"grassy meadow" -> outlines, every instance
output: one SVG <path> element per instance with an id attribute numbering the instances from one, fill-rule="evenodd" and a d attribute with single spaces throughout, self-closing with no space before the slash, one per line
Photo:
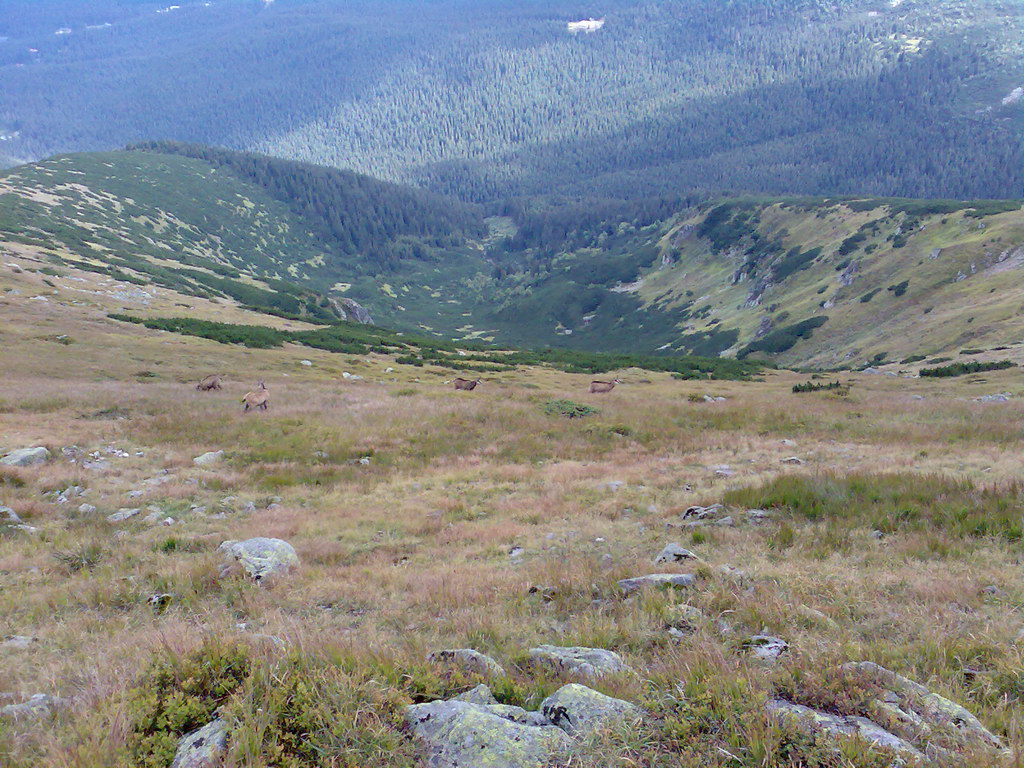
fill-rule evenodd
<path id="1" fill-rule="evenodd" d="M 451 371 L 300 347 L 254 350 L 117 323 L 105 316 L 126 307 L 95 284 L 58 283 L 58 294 L 44 294 L 39 275 L 0 272 L 0 449 L 47 446 L 55 457 L 42 466 L 0 470 L 0 500 L 36 531 L 0 528 L 0 706 L 41 692 L 61 698 L 53 718 L 0 720 L 0 765 L 12 768 L 96 768 L 169 765 L 179 737 L 220 714 L 232 723 L 228 766 L 419 767 L 421 754 L 403 726 L 404 706 L 462 693 L 483 680 L 425 661 L 436 649 L 470 647 L 495 657 L 508 673 L 489 684 L 500 701 L 532 708 L 569 679 L 529 663 L 527 649 L 543 644 L 614 649 L 640 673 L 602 678 L 591 686 L 644 707 L 643 725 L 583 742 L 568 766 L 714 768 L 882 767 L 893 759 L 854 741 L 835 749 L 767 720 L 763 702 L 774 695 L 827 711 L 860 712 L 871 693 L 836 671 L 844 661 L 876 661 L 967 707 L 1016 752 L 1024 741 L 1024 665 L 1016 640 L 1024 625 L 1024 487 L 1020 482 L 1024 381 L 1018 368 L 942 380 L 842 373 L 850 393 L 791 391 L 810 376 L 776 370 L 750 382 L 686 381 L 637 369 L 615 372 L 624 382 L 608 395 L 588 395 L 589 376 L 530 368 L 487 375 L 474 393 L 450 390 Z M 295 545 L 302 567 L 266 585 L 220 573 L 219 543 L 256 536 L 279 537 Z M 617 579 L 675 570 L 697 574 L 697 589 L 620 594 Z M 746 639 L 761 632 L 784 638 L 791 647 L 776 664 L 765 664 L 744 651 Z M 684 509 L 724 503 L 737 525 L 685 526 Z M 240 399 L 260 379 L 270 388 L 270 410 L 243 415 Z M 700 557 L 683 565 L 652 565 L 653 558 L 672 541 Z M 599 410 L 583 418 L 566 419 L 545 404 L 565 398 Z M 223 391 L 198 393 L 192 384 L 213 371 L 225 375 Z M 949 765 L 986 766 L 992 755 L 957 754 Z M 243 323 L 257 316 L 220 306 L 220 318 Z M 221 462 L 200 468 L 192 458 L 224 450 Z M 147 311 L 157 312 L 175 297 L 159 289 Z M 137 507 L 142 514 L 115 524 L 106 515 Z M 705 618 L 683 622 L 681 604 L 699 608 Z M 1006 402 L 974 402 L 997 391 L 1017 395 Z M 771 513 L 757 525 L 744 514 L 755 507 Z M 21 647 L 4 640 L 13 636 L 35 638 Z"/>

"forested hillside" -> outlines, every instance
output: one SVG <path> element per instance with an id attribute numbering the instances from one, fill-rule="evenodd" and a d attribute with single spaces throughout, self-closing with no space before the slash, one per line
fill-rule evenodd
<path id="1" fill-rule="evenodd" d="M 65 156 L 0 174 L 0 247 L 144 285 L 150 282 L 194 295 L 225 297 L 275 313 L 328 321 L 360 305 L 382 326 L 442 338 L 533 347 L 549 346 L 648 355 L 717 355 L 828 367 L 851 366 L 1004 346 L 1024 336 L 1024 290 L 1017 274 L 1024 266 L 1024 213 L 1021 201 L 923 201 L 870 198 L 684 198 L 582 203 L 555 199 L 513 201 L 487 211 L 349 174 L 270 159 L 191 147 L 186 154 L 133 151 Z M 278 194 L 291 183 L 305 190 L 301 198 Z M 380 230 L 363 226 L 379 216 Z"/>
<path id="2" fill-rule="evenodd" d="M 705 191 L 891 195 L 922 197 L 1017 197 L 1024 188 L 1024 100 L 1011 96 L 1024 83 L 1020 4 L 1009 0 L 766 0 L 724 3 L 719 0 L 597 0 L 591 4 L 510 0 L 441 0 L 429 4 L 359 0 L 222 0 L 179 4 L 115 0 L 8 0 L 0 54 L 0 155 L 27 160 L 61 151 L 118 147 L 131 142 L 163 139 L 229 146 L 360 171 L 481 202 L 535 194 L 642 198 Z M 594 34 L 570 35 L 565 23 L 592 15 L 607 22 Z"/>

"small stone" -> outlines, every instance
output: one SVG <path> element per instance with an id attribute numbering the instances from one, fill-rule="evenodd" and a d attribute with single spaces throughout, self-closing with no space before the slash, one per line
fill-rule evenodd
<path id="1" fill-rule="evenodd" d="M 468 691 L 453 698 L 453 700 L 486 706 L 496 705 L 499 703 L 491 691 L 488 686 L 481 684 Z"/>
<path id="2" fill-rule="evenodd" d="M 884 532 L 876 529 L 871 532 L 871 537 L 877 540 L 882 540 L 885 536 Z"/>
<path id="3" fill-rule="evenodd" d="M 88 515 L 93 514 L 97 512 L 97 508 L 93 505 L 86 503 L 82 503 L 78 508 L 78 512 L 81 514 Z"/>
<path id="4" fill-rule="evenodd" d="M 802 465 L 806 462 L 800 458 L 795 456 L 791 456 L 780 460 L 782 464 L 793 465 Z"/>
<path id="5" fill-rule="evenodd" d="M 299 364 L 305 367 L 312 367 L 313 365 L 312 361 L 308 360 L 301 360 Z"/>
<path id="6" fill-rule="evenodd" d="M 18 720 L 42 719 L 51 716 L 61 701 L 46 694 L 35 694 L 23 703 L 7 705 L 0 708 L 0 716 Z"/>
<path id="7" fill-rule="evenodd" d="M 713 525 L 725 527 L 735 527 L 736 524 L 734 518 L 730 516 L 727 516 L 713 522 Z"/>

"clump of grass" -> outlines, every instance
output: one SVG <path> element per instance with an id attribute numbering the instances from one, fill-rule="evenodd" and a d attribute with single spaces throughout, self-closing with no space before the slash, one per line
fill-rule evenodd
<path id="1" fill-rule="evenodd" d="M 96 568 L 108 553 L 103 547 L 95 543 L 86 543 L 71 549 L 54 551 L 51 556 L 66 570 L 70 573 L 74 573 L 85 570 L 90 571 Z"/>
<path id="2" fill-rule="evenodd" d="M 824 473 L 813 476 L 781 476 L 763 487 L 732 490 L 724 495 L 723 502 L 727 505 L 781 509 L 813 522 L 828 522 L 829 526 L 842 528 L 869 527 L 887 533 L 939 530 L 958 537 L 997 537 L 1010 541 L 1018 541 L 1023 537 L 1024 490 L 1015 484 L 980 488 L 969 482 L 940 476 L 904 473 L 882 474 L 866 473 L 843 475 Z"/>
<path id="3" fill-rule="evenodd" d="M 561 416 L 572 419 L 583 418 L 600 413 L 599 409 L 572 401 L 563 399 L 561 400 L 554 400 L 546 402 L 543 407 L 545 413 L 549 415 L 554 415 Z"/>

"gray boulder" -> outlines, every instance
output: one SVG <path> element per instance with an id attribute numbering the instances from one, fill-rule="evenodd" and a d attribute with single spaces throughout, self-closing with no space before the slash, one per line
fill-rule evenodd
<path id="1" fill-rule="evenodd" d="M 0 458 L 0 465 L 15 467 L 28 467 L 44 463 L 50 459 L 51 455 L 50 451 L 46 447 L 39 447 L 25 448 L 12 451 Z"/>
<path id="2" fill-rule="evenodd" d="M 171 764 L 171 768 L 214 768 L 221 764 L 227 751 L 228 731 L 227 725 L 224 721 L 217 719 L 203 727 L 183 737 L 179 742 L 175 756 Z"/>
<path id="3" fill-rule="evenodd" d="M 407 707 L 406 718 L 414 737 L 425 747 L 427 768 L 547 768 L 569 754 L 571 739 L 560 729 L 550 725 L 527 725 L 502 716 L 500 706 L 484 706 L 461 701 L 437 701 Z"/>
<path id="4" fill-rule="evenodd" d="M 696 585 L 696 577 L 691 574 L 650 574 L 644 576 L 624 579 L 617 582 L 620 589 L 626 594 L 630 594 L 645 587 L 654 586 L 670 586 L 676 588 L 689 588 Z"/>
<path id="5" fill-rule="evenodd" d="M 447 649 L 430 653 L 427 660 L 434 663 L 446 664 L 459 667 L 468 672 L 487 677 L 501 676 L 505 675 L 505 671 L 499 663 L 490 657 L 472 649 Z"/>
<path id="6" fill-rule="evenodd" d="M 621 727 L 631 721 L 638 721 L 642 715 L 640 708 L 629 702 L 610 697 L 579 684 L 568 684 L 561 688 L 542 702 L 541 711 L 546 719 L 571 735 L 585 737 L 600 731 Z"/>
<path id="7" fill-rule="evenodd" d="M 204 467 L 211 466 L 221 461 L 226 453 L 222 450 L 218 450 L 204 453 L 197 457 L 193 458 L 193 464 L 200 467 Z"/>
<path id="8" fill-rule="evenodd" d="M 670 543 L 664 547 L 654 561 L 655 564 L 676 563 L 684 562 L 686 560 L 699 560 L 696 554 L 689 550 L 682 547 L 676 543 Z"/>
<path id="9" fill-rule="evenodd" d="M 543 645 L 529 650 L 529 657 L 532 662 L 551 666 L 560 671 L 578 675 L 588 678 L 597 678 L 605 675 L 633 672 L 617 653 L 608 650 L 582 647 L 560 647 L 548 645 Z"/>
<path id="10" fill-rule="evenodd" d="M 242 541 L 224 541 L 218 549 L 239 563 L 247 575 L 255 581 L 259 581 L 267 577 L 284 574 L 299 565 L 299 559 L 295 550 L 288 542 L 274 538 L 257 537 Z"/>

